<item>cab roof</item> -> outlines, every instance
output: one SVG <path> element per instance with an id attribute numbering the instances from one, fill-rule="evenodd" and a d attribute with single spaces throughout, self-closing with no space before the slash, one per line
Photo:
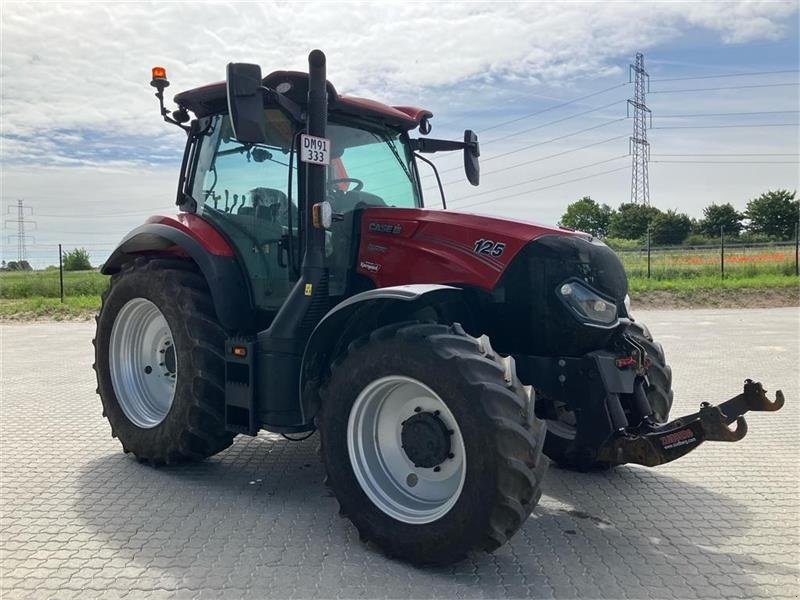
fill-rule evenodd
<path id="1" fill-rule="evenodd" d="M 362 117 L 381 122 L 387 125 L 405 130 L 416 129 L 422 120 L 433 116 L 432 112 L 422 108 L 407 106 L 390 106 L 374 100 L 338 94 L 332 84 L 327 82 L 329 112 L 333 114 L 338 113 Z M 179 106 L 194 113 L 198 118 L 227 111 L 226 83 L 222 81 L 178 93 L 173 99 Z M 305 104 L 308 91 L 308 74 L 294 71 L 276 71 L 263 78 L 263 85 L 272 89 L 277 89 L 298 104 Z"/>

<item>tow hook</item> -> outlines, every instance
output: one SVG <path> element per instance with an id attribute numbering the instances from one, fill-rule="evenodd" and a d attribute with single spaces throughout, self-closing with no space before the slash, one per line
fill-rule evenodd
<path id="1" fill-rule="evenodd" d="M 598 452 L 598 460 L 612 464 L 635 463 L 647 466 L 655 466 L 669 462 L 686 455 L 705 441 L 718 441 L 733 442 L 741 440 L 747 434 L 747 424 L 743 415 L 749 411 L 776 411 L 783 407 L 785 400 L 782 392 L 778 390 L 774 401 L 769 400 L 761 383 L 747 379 L 742 393 L 716 406 L 704 401 L 698 412 L 680 418 L 659 426 L 645 420 L 639 427 L 629 428 L 607 440 Z M 735 423 L 735 430 L 729 427 Z"/>

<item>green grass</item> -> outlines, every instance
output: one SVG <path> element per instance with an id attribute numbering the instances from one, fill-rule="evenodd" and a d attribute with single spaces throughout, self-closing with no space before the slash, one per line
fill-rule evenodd
<path id="1" fill-rule="evenodd" d="M 651 291 L 714 290 L 785 288 L 800 288 L 800 278 L 793 275 L 786 275 L 765 273 L 747 277 L 732 275 L 722 279 L 719 274 L 713 275 L 701 275 L 670 279 L 648 279 L 642 276 L 629 278 L 629 288 L 632 294 Z"/>
<path id="2" fill-rule="evenodd" d="M 60 290 L 59 273 L 57 269 L 52 269 L 41 271 L 15 272 L 0 272 L 0 298 L 5 299 L 38 298 L 60 298 Z M 64 272 L 65 297 L 84 296 L 99 296 L 106 289 L 108 277 L 96 271 Z"/>
<path id="3" fill-rule="evenodd" d="M 792 288 L 800 291 L 800 280 L 794 273 L 794 248 L 765 248 L 731 251 L 726 258 L 726 276 L 723 280 L 720 275 L 718 250 L 674 251 L 654 253 L 651 257 L 651 278 L 647 278 L 646 255 L 639 252 L 619 252 L 628 273 L 631 295 L 659 292 L 671 293 L 677 297 L 696 298 L 699 305 L 707 303 L 709 298 L 729 290 L 783 290 L 782 295 L 792 296 Z M 59 270 L 51 270 L 24 272 L 0 272 L 0 318 L 38 318 L 61 319 L 85 318 L 98 310 L 100 296 L 108 284 L 108 277 L 96 271 L 64 272 L 65 302 L 60 303 Z"/>
<path id="4" fill-rule="evenodd" d="M 0 299 L 0 318 L 9 319 L 44 319 L 61 320 L 84 319 L 89 318 L 98 311 L 100 304 L 100 295 L 83 295 L 64 298 L 65 302 L 61 303 L 59 298 L 34 297 L 15 299 Z"/>

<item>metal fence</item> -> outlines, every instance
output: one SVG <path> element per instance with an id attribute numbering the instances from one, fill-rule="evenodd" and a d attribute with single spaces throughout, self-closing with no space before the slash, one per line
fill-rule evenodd
<path id="1" fill-rule="evenodd" d="M 25 249 L 25 256 L 22 262 L 17 255 L 9 255 L 10 248 L 3 248 L 2 269 L 0 276 L 0 299 L 15 299 L 35 297 L 60 298 L 75 296 L 95 296 L 101 294 L 106 285 L 106 278 L 97 269 L 108 257 L 116 244 L 78 244 L 74 245 L 50 244 L 28 244 Z M 92 269 L 80 271 L 67 271 L 64 267 L 64 256 L 70 251 L 77 248 L 87 249 Z"/>
<path id="2" fill-rule="evenodd" d="M 762 274 L 787 275 L 800 275 L 800 247 L 797 241 L 753 244 L 726 243 L 723 237 L 718 245 L 689 246 L 670 246 L 654 247 L 647 244 L 636 250 L 621 250 L 617 252 L 626 268 L 629 277 L 635 277 L 653 279 L 668 279 L 709 276 L 728 277 L 750 277 Z"/>

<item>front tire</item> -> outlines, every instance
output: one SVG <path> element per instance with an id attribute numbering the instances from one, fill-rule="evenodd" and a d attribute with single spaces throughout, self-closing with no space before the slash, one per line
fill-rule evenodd
<path id="1" fill-rule="evenodd" d="M 508 362 L 495 355 L 486 339 L 478 340 L 467 335 L 459 325 L 406 323 L 384 327 L 352 343 L 335 362 L 323 393 L 322 411 L 318 420 L 328 483 L 339 501 L 342 513 L 354 523 L 362 539 L 374 543 L 389 555 L 420 564 L 445 564 L 457 561 L 473 550 L 495 551 L 517 531 L 541 497 L 540 485 L 548 461 L 542 455 L 544 423 L 535 417 L 527 395 Z"/>
<path id="2" fill-rule="evenodd" d="M 234 435 L 224 428 L 224 332 L 217 320 L 205 279 L 187 261 L 140 258 L 123 266 L 122 270 L 112 277 L 110 286 L 103 298 L 95 338 L 95 371 L 104 414 L 110 423 L 112 435 L 120 440 L 124 451 L 133 453 L 140 461 L 155 465 L 200 460 L 217 453 L 231 445 Z"/>

